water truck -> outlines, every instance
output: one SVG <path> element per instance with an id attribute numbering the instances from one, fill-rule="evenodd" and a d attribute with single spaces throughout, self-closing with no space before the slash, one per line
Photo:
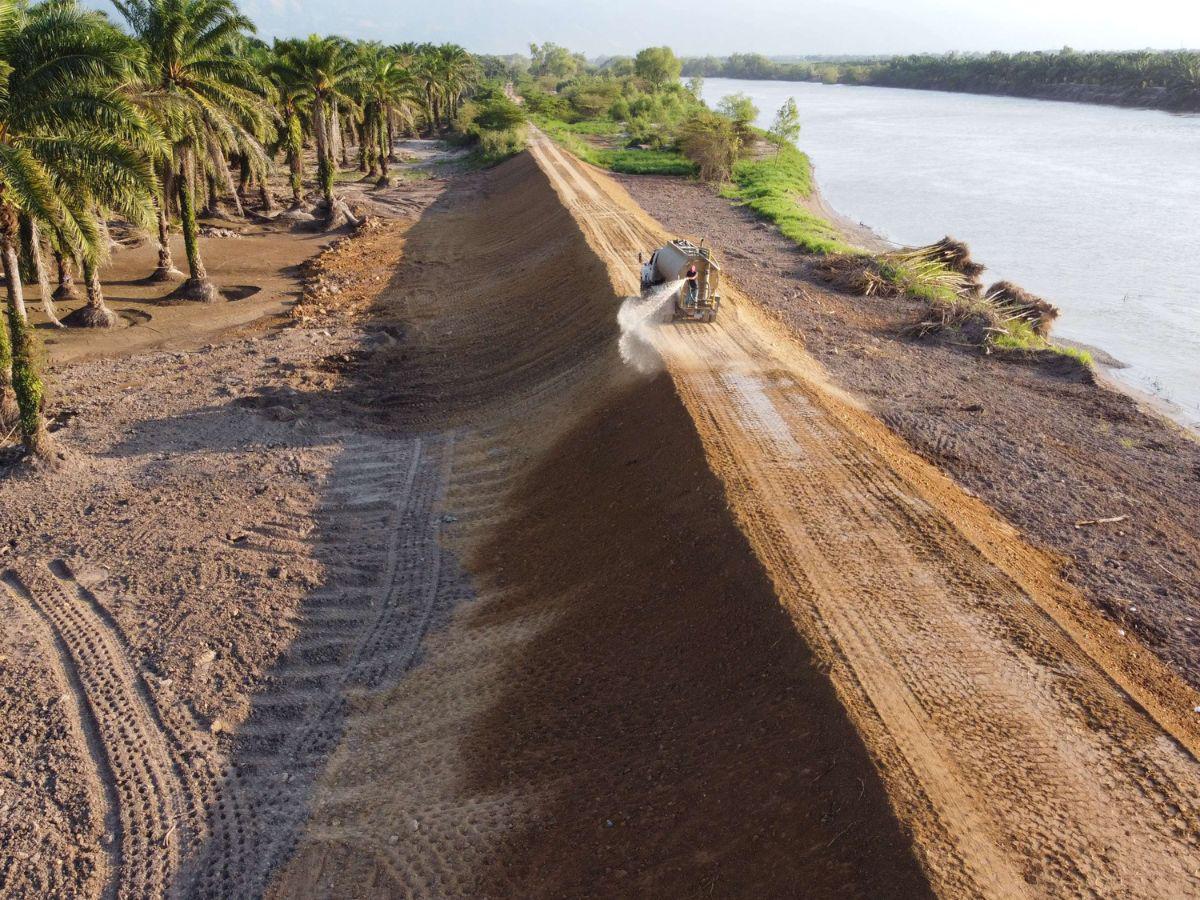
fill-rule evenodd
<path id="1" fill-rule="evenodd" d="M 704 322 L 712 322 L 716 317 L 720 304 L 719 286 L 720 280 L 720 268 L 709 249 L 696 245 L 685 239 L 674 239 L 654 252 L 646 262 L 640 253 L 638 261 L 642 263 L 641 280 L 643 290 L 663 283 L 681 281 L 681 285 L 674 298 L 673 319 Z M 689 270 L 695 266 L 695 278 L 689 278 Z"/>

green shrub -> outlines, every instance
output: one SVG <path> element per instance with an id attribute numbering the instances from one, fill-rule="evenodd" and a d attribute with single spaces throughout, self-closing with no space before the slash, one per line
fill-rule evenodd
<path id="1" fill-rule="evenodd" d="M 501 130 L 481 130 L 474 153 L 476 161 L 484 165 L 494 165 L 522 152 L 526 145 L 526 128 L 523 123 L 514 127 Z"/>
<path id="2" fill-rule="evenodd" d="M 697 112 L 681 125 L 679 133 L 679 143 L 683 154 L 695 164 L 702 179 L 709 181 L 726 181 L 732 174 L 741 146 L 735 123 L 729 118 L 704 110 Z"/>
<path id="3" fill-rule="evenodd" d="M 525 121 L 525 113 L 516 103 L 504 96 L 500 95 L 489 99 L 478 107 L 475 112 L 473 124 L 482 130 L 499 131 L 507 131 L 513 129 Z"/>

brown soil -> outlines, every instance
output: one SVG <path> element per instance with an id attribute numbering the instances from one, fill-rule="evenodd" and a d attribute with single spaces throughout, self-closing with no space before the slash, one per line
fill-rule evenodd
<path id="1" fill-rule="evenodd" d="M 189 307 L 164 346 L 66 334 L 55 353 L 57 466 L 0 469 L 0 811 L 2 896 L 928 896 L 1190 895 L 1200 889 L 1196 696 L 1131 634 L 1119 641 L 1059 566 L 830 383 L 789 330 L 744 291 L 756 273 L 742 267 L 715 326 L 651 328 L 643 337 L 662 365 L 648 377 L 621 362 L 617 307 L 637 290 L 636 257 L 666 234 L 615 183 L 538 139 L 531 152 L 489 172 L 346 193 L 384 218 L 302 266 L 280 272 L 291 236 L 275 230 L 224 286 L 270 281 L 301 299 L 287 315 L 230 322 L 218 307 Z M 863 308 L 856 327 L 884 327 Z M 242 248 L 260 237 L 212 238 Z"/>
<path id="2" fill-rule="evenodd" d="M 371 516 L 356 514 L 337 498 L 358 473 L 403 456 L 334 391 L 344 359 L 395 339 L 352 322 L 318 330 L 285 329 L 276 315 L 304 291 L 297 264 L 339 236 L 290 233 L 278 227 L 241 226 L 250 236 L 202 241 L 213 281 L 229 296 L 251 285 L 254 295 L 210 305 L 165 303 L 170 286 L 137 283 L 154 265 L 150 247 L 119 250 L 105 280 L 110 305 L 139 324 L 110 331 L 43 330 L 51 361 L 49 414 L 65 459 L 51 467 L 0 467 L 0 600 L 5 623 L 0 658 L 0 880 L 0 896 L 166 896 L 174 883 L 184 893 L 232 896 L 243 892 L 222 886 L 222 871 L 246 878 L 245 858 L 215 854 L 209 844 L 232 829 L 242 850 L 272 859 L 260 840 L 265 826 L 285 834 L 287 815 L 261 819 L 268 800 L 250 772 L 228 768 L 237 729 L 284 651 L 295 647 L 300 623 L 323 598 L 323 585 L 378 579 L 388 552 L 370 542 Z M 340 275 L 349 272 L 375 292 L 389 281 L 403 250 L 403 220 L 376 227 L 324 257 L 318 268 Z M 395 205 L 427 206 L 446 185 L 439 180 L 397 185 Z M 343 542 L 364 548 L 365 562 L 347 563 Z M 293 818 L 304 810 L 299 795 L 284 805 Z M 337 712 L 324 716 L 325 734 L 337 732 Z M 362 647 L 359 662 L 375 659 L 372 647 Z"/>
<path id="3" fill-rule="evenodd" d="M 1195 686 L 1200 686 L 1200 462 L 1200 443 L 1127 396 L 1080 379 L 1074 366 L 1055 367 L 1054 360 L 980 354 L 975 350 L 938 342 L 904 340 L 899 332 L 918 317 L 917 308 L 898 301 L 861 298 L 831 291 L 810 274 L 810 261 L 776 231 L 697 184 L 656 177 L 622 177 L 621 182 L 641 205 L 669 227 L 688 234 L 701 227 L 738 285 L 799 334 L 836 383 L 851 391 L 918 451 L 1001 512 L 1035 542 L 1063 560 L 1064 572 L 1111 620 L 1110 641 L 1119 642 L 1121 628 L 1151 646 Z M 1127 515 L 1123 522 L 1077 527 L 1076 522 Z"/>
<path id="4" fill-rule="evenodd" d="M 426 663 L 392 691 L 363 698 L 317 794 L 307 836 L 272 890 L 275 896 L 346 896 L 367 890 L 388 896 L 557 896 L 700 895 L 922 896 L 929 892 L 866 755 L 828 683 L 778 604 L 760 565 L 735 526 L 690 419 L 665 375 L 645 381 L 620 364 L 611 278 L 529 157 L 490 172 L 479 195 L 430 214 L 410 231 L 395 293 L 380 303 L 412 328 L 405 343 L 378 364 L 389 377 L 359 377 L 373 407 L 455 435 L 446 507 L 450 542 L 471 575 L 474 598 L 426 648 Z M 468 257 L 471 267 L 446 266 Z"/>

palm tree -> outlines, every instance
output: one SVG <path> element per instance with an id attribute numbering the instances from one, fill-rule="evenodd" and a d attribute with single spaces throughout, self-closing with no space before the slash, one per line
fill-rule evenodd
<path id="1" fill-rule="evenodd" d="M 151 144 L 150 135 L 134 107 L 118 92 L 129 44 L 96 13 L 83 10 L 71 0 L 54 0 L 30 8 L 17 0 L 0 0 L 0 258 L 6 282 L 6 322 L 0 326 L 0 391 L 15 393 L 21 435 L 29 453 L 45 456 L 50 446 L 41 409 L 43 386 L 36 364 L 36 340 L 26 317 L 18 259 L 19 221 L 23 216 L 50 231 L 54 245 L 93 263 L 101 258 L 106 247 L 94 215 L 96 206 L 112 203 L 133 214 L 149 198 L 154 180 L 143 151 Z"/>
<path id="2" fill-rule="evenodd" d="M 137 93 L 170 142 L 171 153 L 163 174 L 164 192 L 159 200 L 160 246 L 160 271 L 170 264 L 163 218 L 169 212 L 172 188 L 179 206 L 189 274 L 179 293 L 190 300 L 214 301 L 218 293 L 209 279 L 199 248 L 196 206 L 198 178 L 207 168 L 231 185 L 226 156 L 233 150 L 250 155 L 264 172 L 268 163 L 261 142 L 273 117 L 264 97 L 268 85 L 239 48 L 242 35 L 254 27 L 231 0 L 112 0 L 140 44 L 144 55 L 144 76 Z"/>
<path id="3" fill-rule="evenodd" d="M 396 116 L 411 122 L 414 104 L 419 100 L 412 74 L 402 64 L 393 52 L 376 46 L 370 46 L 363 51 L 364 58 L 358 83 L 359 102 L 363 112 L 360 152 L 367 177 L 374 177 L 378 171 L 380 186 L 389 183 L 388 165 L 392 144 L 391 123 Z"/>
<path id="4" fill-rule="evenodd" d="M 337 167 L 334 152 L 334 125 L 339 104 L 352 101 L 350 90 L 361 68 L 359 60 L 349 50 L 345 42 L 338 39 L 311 35 L 307 39 L 283 41 L 278 44 L 279 58 L 272 72 L 277 79 L 296 88 L 295 98 L 309 106 L 318 162 L 318 179 L 327 212 L 331 215 L 334 208 L 334 181 Z"/>

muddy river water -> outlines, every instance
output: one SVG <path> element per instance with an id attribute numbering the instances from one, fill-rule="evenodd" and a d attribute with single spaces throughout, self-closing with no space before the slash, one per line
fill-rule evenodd
<path id="1" fill-rule="evenodd" d="M 813 157 L 819 186 L 830 205 L 891 241 L 911 245 L 929 243 L 948 233 L 968 242 L 976 258 L 989 266 L 988 278 L 1012 280 L 1058 304 L 1063 312 L 1054 334 L 1099 347 L 1128 365 L 1117 377 L 1174 405 L 1175 418 L 1200 426 L 1200 117 L 1079 104 L 899 89 L 707 79 L 703 96 L 712 105 L 735 90 L 749 94 L 760 111 L 759 124 L 766 127 L 789 95 L 796 99 L 804 127 L 798 144 Z"/>

